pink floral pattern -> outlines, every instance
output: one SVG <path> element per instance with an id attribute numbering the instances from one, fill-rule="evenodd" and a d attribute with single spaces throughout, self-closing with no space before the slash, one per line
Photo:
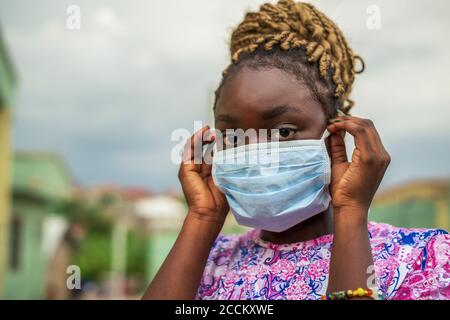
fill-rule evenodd
<path id="1" fill-rule="evenodd" d="M 260 230 L 253 230 L 241 235 L 219 236 L 213 245 L 197 294 L 198 299 L 304 299 L 313 300 L 318 299 L 326 292 L 333 235 L 325 235 L 315 239 L 298 243 L 277 245 L 260 239 Z M 374 280 L 387 299 L 450 299 L 450 236 L 445 230 L 397 228 L 386 224 L 369 222 L 369 234 L 375 266 Z"/>

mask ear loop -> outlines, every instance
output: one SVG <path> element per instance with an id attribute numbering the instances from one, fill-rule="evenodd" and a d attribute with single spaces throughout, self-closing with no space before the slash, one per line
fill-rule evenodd
<path id="1" fill-rule="evenodd" d="M 337 116 L 329 119 L 328 122 L 330 124 L 334 123 L 337 117 L 339 116 L 344 117 L 344 116 L 348 116 L 351 114 L 348 114 L 342 111 L 341 109 L 337 108 L 336 109 Z"/>
<path id="2" fill-rule="evenodd" d="M 325 161 L 325 168 L 324 181 L 325 185 L 329 185 L 331 181 L 331 157 L 328 153 L 327 145 L 326 140 L 330 135 L 330 133 L 326 128 L 321 139 L 322 154 L 323 158 Z"/>
<path id="3" fill-rule="evenodd" d="M 337 112 L 338 116 L 346 116 L 347 114 L 342 111 L 343 110 L 337 109 Z"/>
<path id="4" fill-rule="evenodd" d="M 326 141 L 324 140 L 330 136 L 330 133 L 326 128 L 322 135 L 321 140 Z"/>

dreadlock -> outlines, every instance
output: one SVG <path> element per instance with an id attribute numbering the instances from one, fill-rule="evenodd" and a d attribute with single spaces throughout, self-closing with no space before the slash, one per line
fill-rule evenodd
<path id="1" fill-rule="evenodd" d="M 364 68 L 364 61 L 358 56 L 354 55 L 341 30 L 326 16 L 312 5 L 291 0 L 281 0 L 274 4 L 266 3 L 261 6 L 259 12 L 247 12 L 244 19 L 233 31 L 230 45 L 231 63 L 223 73 L 222 80 L 216 92 L 215 105 L 225 81 L 231 77 L 244 67 L 257 69 L 274 67 L 289 72 L 307 84 L 313 95 L 324 107 L 328 116 L 334 116 L 338 108 L 346 114 L 354 104 L 349 98 L 356 73 L 362 72 Z M 360 71 L 355 70 L 356 59 L 360 61 L 362 67 Z"/>

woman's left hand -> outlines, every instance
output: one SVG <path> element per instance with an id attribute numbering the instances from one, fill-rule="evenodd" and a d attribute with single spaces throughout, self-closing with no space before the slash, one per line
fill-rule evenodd
<path id="1" fill-rule="evenodd" d="M 390 162 L 390 156 L 384 147 L 372 121 L 367 119 L 349 116 L 337 117 L 327 128 L 330 133 L 330 144 L 331 162 L 332 170 L 330 192 L 331 190 L 333 208 L 336 213 L 343 212 L 364 212 L 366 220 L 369 207 Z M 355 148 L 353 153 L 351 163 L 347 159 L 346 150 L 343 136 L 346 131 L 354 137 L 355 143 Z"/>

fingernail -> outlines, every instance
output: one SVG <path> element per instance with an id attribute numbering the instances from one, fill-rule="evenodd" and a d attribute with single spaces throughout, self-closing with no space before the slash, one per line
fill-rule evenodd
<path id="1" fill-rule="evenodd" d="M 211 131 L 210 131 L 206 134 L 205 139 L 211 141 L 214 139 L 215 139 L 215 134 Z"/>

